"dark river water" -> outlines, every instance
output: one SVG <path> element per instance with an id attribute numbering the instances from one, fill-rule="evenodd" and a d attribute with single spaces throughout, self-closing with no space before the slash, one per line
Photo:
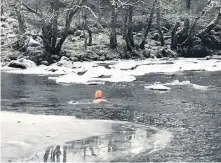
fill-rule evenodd
<path id="1" fill-rule="evenodd" d="M 49 115 L 65 115 L 74 116 L 80 119 L 100 119 L 126 121 L 144 125 L 153 126 L 162 129 L 166 129 L 172 133 L 174 137 L 166 148 L 148 155 L 143 154 L 136 157 L 129 161 L 215 161 L 221 161 L 221 72 L 186 72 L 173 75 L 151 74 L 137 78 L 137 81 L 129 83 L 107 83 L 103 85 L 83 85 L 79 84 L 67 85 L 59 85 L 44 76 L 24 75 L 2 73 L 1 76 L 1 107 L 2 111 L 20 112 L 25 113 Z M 205 86 L 211 86 L 206 90 L 195 89 L 189 85 L 180 85 L 168 86 L 172 89 L 167 92 L 161 92 L 150 90 L 145 90 L 144 85 L 150 84 L 155 82 L 166 83 L 174 81 L 174 80 L 189 81 L 194 84 Z M 90 104 L 94 97 L 94 94 L 97 89 L 101 89 L 105 97 L 111 103 L 97 106 Z M 124 160 L 114 160 L 117 161 L 126 161 Z"/>

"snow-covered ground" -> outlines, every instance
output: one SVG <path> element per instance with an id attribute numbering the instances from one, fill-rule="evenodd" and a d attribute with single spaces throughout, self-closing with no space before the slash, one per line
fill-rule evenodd
<path id="1" fill-rule="evenodd" d="M 130 147 L 134 154 L 137 154 L 149 148 L 145 142 L 153 144 L 152 151 L 159 150 L 166 147 L 167 144 L 171 141 L 172 135 L 170 132 L 152 127 L 149 128 L 156 131 L 148 140 L 146 137 L 146 132 L 147 126 L 135 125 L 126 122 L 122 122 L 102 120 L 81 120 L 74 117 L 66 116 L 38 115 L 34 115 L 21 113 L 1 112 L 0 115 L 1 128 L 2 132 L 1 139 L 1 149 L 2 161 L 7 161 L 10 159 L 15 160 L 23 158 L 21 157 L 26 157 L 38 151 L 41 151 L 49 146 L 54 145 L 63 144 L 68 141 L 81 140 L 88 137 L 105 135 L 117 133 L 115 136 L 120 136 L 119 132 L 125 132 L 126 128 L 130 128 L 130 131 L 133 130 L 138 134 L 137 138 L 131 140 L 131 143 L 133 143 L 134 147 Z"/>
<path id="2" fill-rule="evenodd" d="M 70 64 L 70 62 L 63 65 L 70 65 L 68 66 L 59 67 L 55 64 L 48 66 L 41 66 L 33 68 L 29 68 L 24 70 L 20 69 L 9 69 L 6 67 L 0 68 L 4 71 L 11 73 L 31 74 L 44 75 L 58 75 L 58 78 L 48 78 L 54 80 L 58 83 L 65 84 L 75 83 L 82 84 L 103 84 L 108 81 L 111 82 L 130 82 L 136 80 L 136 76 L 140 76 L 151 73 L 163 73 L 167 74 L 185 71 L 221 71 L 221 60 L 215 59 L 208 60 L 204 59 L 188 58 L 181 58 L 177 59 L 149 59 L 140 61 L 130 60 L 109 61 L 101 62 L 97 61 L 91 62 L 75 62 Z M 106 64 L 106 66 L 103 65 Z"/>

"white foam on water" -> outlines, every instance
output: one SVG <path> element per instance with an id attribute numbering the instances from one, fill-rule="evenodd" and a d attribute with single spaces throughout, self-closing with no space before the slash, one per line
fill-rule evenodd
<path id="1" fill-rule="evenodd" d="M 93 103 L 91 102 L 85 102 L 73 101 L 69 101 L 68 104 L 75 105 L 83 105 L 88 104 L 88 105 Z"/>

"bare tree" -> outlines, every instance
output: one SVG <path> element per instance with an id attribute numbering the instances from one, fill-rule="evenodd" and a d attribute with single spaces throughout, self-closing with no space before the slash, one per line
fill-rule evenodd
<path id="1" fill-rule="evenodd" d="M 69 32 L 71 22 L 74 15 L 76 14 L 80 7 L 81 6 L 87 1 L 85 0 L 79 0 L 76 5 L 72 6 L 72 8 L 68 9 L 66 15 L 66 20 L 64 29 L 62 33 L 61 32 L 61 37 L 59 40 L 57 33 L 57 23 L 59 8 L 59 0 L 55 0 L 54 3 L 53 13 L 52 17 L 52 21 L 45 22 L 42 28 L 42 37 L 45 50 L 46 53 L 45 58 L 49 63 L 52 63 L 53 61 L 51 57 L 51 55 L 56 55 L 60 58 L 60 54 L 61 48 L 68 35 L 68 30 Z"/>

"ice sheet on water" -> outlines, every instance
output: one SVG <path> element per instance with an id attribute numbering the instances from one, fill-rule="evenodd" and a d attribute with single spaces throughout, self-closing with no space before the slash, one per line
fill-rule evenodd
<path id="1" fill-rule="evenodd" d="M 155 85 L 144 86 L 146 90 L 147 89 L 160 91 L 167 91 L 171 89 L 171 88 L 165 86 L 161 84 L 153 84 Z"/>
<path id="2" fill-rule="evenodd" d="M 48 147 L 59 145 L 69 147 L 69 149 L 76 150 L 75 155 L 69 150 L 68 157 L 69 161 L 96 161 L 94 156 L 89 159 L 85 160 L 82 154 L 82 148 L 91 148 L 91 144 L 99 150 L 95 151 L 100 161 L 105 161 L 116 159 L 119 157 L 123 158 L 132 156 L 148 150 L 152 150 L 156 151 L 165 148 L 172 138 L 172 133 L 152 127 L 145 126 L 124 122 L 101 120 L 81 120 L 74 117 L 66 116 L 38 115 L 33 115 L 21 113 L 1 112 L 1 116 L 0 120 L 2 129 L 1 146 L 2 161 L 8 161 L 9 159 L 16 160 L 21 160 L 30 159 L 28 156 L 35 158 L 31 161 L 39 161 L 43 162 L 45 151 Z M 108 152 L 106 148 L 110 145 L 110 139 L 112 140 L 113 146 L 117 149 Z M 76 142 L 74 146 L 70 146 L 72 142 Z M 149 128 L 148 134 L 148 138 L 146 133 Z"/>
<path id="3" fill-rule="evenodd" d="M 167 85 L 181 85 L 179 86 L 186 85 L 192 87 L 193 89 L 202 90 L 202 91 L 209 90 L 207 89 L 211 86 L 205 86 L 194 84 L 189 81 L 183 81 L 175 80 L 169 83 L 164 84 Z"/>

